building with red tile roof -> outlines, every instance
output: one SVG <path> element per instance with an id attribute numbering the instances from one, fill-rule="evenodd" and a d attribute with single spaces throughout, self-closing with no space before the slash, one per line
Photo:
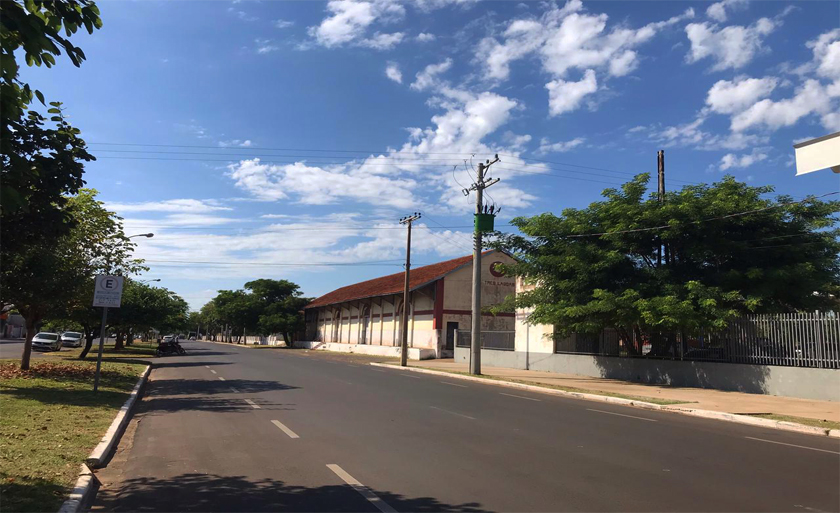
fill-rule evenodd
<path id="1" fill-rule="evenodd" d="M 399 355 L 401 319 L 403 308 L 404 273 L 400 272 L 342 287 L 317 298 L 305 307 L 306 329 L 306 346 L 380 354 Z M 474 258 L 470 255 L 412 269 L 410 273 L 409 330 L 409 358 L 447 357 L 453 354 L 457 330 L 469 330 L 471 324 L 472 263 Z M 495 269 L 499 263 L 512 263 L 511 256 L 496 250 L 483 252 L 482 263 L 482 305 L 486 307 L 500 303 L 515 292 L 515 280 L 504 276 Z M 514 331 L 514 314 L 488 314 L 482 314 L 482 329 L 494 331 Z"/>

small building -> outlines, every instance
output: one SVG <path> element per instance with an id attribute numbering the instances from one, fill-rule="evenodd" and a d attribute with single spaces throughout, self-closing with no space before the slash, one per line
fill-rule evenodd
<path id="1" fill-rule="evenodd" d="M 316 299 L 305 307 L 306 342 L 296 343 L 297 346 L 384 355 L 399 355 L 401 320 L 403 307 L 404 273 L 401 272 L 339 288 Z M 473 256 L 465 256 L 435 264 L 414 268 L 410 272 L 410 295 L 408 315 L 408 357 L 414 359 L 453 357 L 457 330 L 471 330 L 472 270 Z M 491 250 L 482 254 L 482 308 L 498 304 L 515 292 L 515 279 L 503 276 L 497 269 L 498 264 L 514 262 L 512 258 L 501 251 Z M 488 312 L 482 315 L 482 330 L 514 332 L 514 313 L 502 313 L 495 315 Z"/>

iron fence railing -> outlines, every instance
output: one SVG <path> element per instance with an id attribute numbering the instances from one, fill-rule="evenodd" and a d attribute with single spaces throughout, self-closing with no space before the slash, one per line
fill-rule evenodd
<path id="1" fill-rule="evenodd" d="M 755 315 L 734 319 L 725 330 L 718 331 L 701 331 L 699 335 L 691 336 L 681 332 L 653 333 L 629 333 L 626 341 L 616 330 L 608 329 L 596 334 L 572 334 L 568 336 L 555 336 L 555 352 L 615 356 L 772 365 L 840 369 L 840 315 L 834 312 Z"/>
<path id="2" fill-rule="evenodd" d="M 515 331 L 481 331 L 481 345 L 482 349 L 510 351 L 515 351 Z M 456 333 L 456 347 L 469 348 L 471 343 L 471 332 L 466 330 L 458 330 Z"/>

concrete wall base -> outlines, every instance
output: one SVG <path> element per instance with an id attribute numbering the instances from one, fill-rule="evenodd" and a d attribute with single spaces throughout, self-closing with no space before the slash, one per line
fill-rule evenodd
<path id="1" fill-rule="evenodd" d="M 311 341 L 295 341 L 294 347 L 299 348 L 363 354 L 381 356 L 399 357 L 401 353 L 401 347 L 357 344 L 335 343 Z M 407 358 L 411 360 L 419 360 L 434 359 L 436 355 L 434 349 L 422 348 L 408 348 Z"/>
<path id="2" fill-rule="evenodd" d="M 840 401 L 840 370 L 705 362 L 611 357 L 571 354 L 529 353 L 513 351 L 482 350 L 482 365 L 580 375 L 643 383 L 703 388 L 819 400 Z M 469 362 L 469 348 L 455 348 L 455 362 Z"/>

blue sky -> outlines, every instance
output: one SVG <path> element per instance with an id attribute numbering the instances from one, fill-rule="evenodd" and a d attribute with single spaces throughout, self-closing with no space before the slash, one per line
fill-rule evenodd
<path id="1" fill-rule="evenodd" d="M 152 269 L 143 278 L 159 278 L 197 308 L 221 289 L 237 288 L 254 277 L 285 278 L 300 283 L 306 295 L 317 296 L 339 286 L 401 270 L 405 233 L 395 221 L 416 210 L 425 214 L 414 234 L 412 260 L 419 265 L 470 253 L 471 201 L 459 191 L 472 180 L 463 161 L 502 156 L 490 173 L 502 181 L 487 191 L 502 211 L 497 224 L 513 217 L 584 206 L 636 173 L 656 171 L 656 150 L 665 148 L 667 188 L 717 180 L 726 174 L 797 197 L 840 190 L 840 177 L 827 171 L 794 177 L 792 143 L 840 130 L 840 3 L 824 2 L 545 2 L 428 0 L 242 1 L 100 2 L 104 27 L 92 35 L 73 36 L 88 58 L 80 69 L 64 61 L 53 69 L 25 68 L 21 75 L 53 101 L 62 101 L 98 160 L 87 167 L 86 180 L 125 221 L 127 233 L 155 232 L 153 239 L 138 239 L 138 253 Z"/>

